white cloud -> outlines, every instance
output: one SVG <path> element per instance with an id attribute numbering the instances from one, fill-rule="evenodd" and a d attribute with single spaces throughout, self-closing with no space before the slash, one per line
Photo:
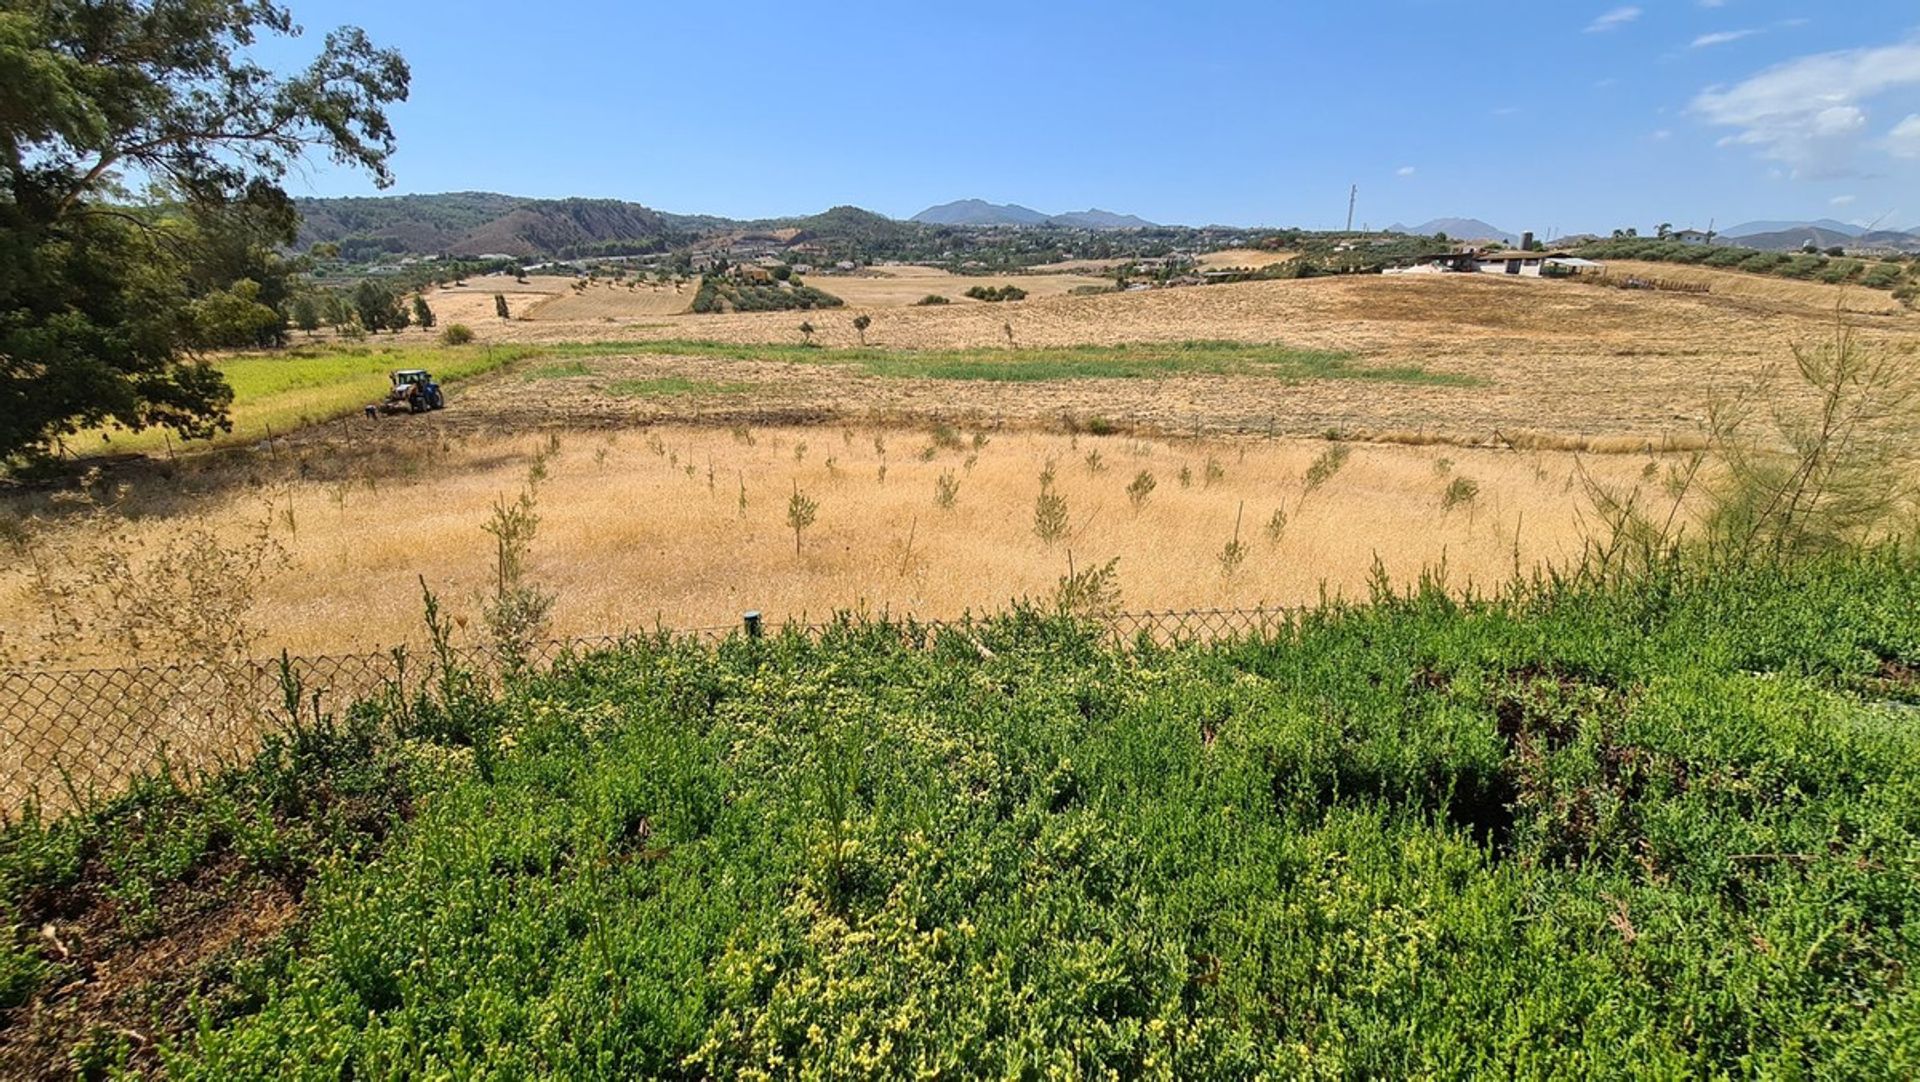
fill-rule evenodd
<path id="1" fill-rule="evenodd" d="M 1396 175 L 1400 177 L 1410 177 L 1415 175 L 1417 171 L 1415 166 L 1410 165 L 1406 165 L 1396 169 Z"/>
<path id="2" fill-rule="evenodd" d="M 1911 114 L 1896 125 L 1888 134 L 1882 144 L 1889 153 L 1899 158 L 1920 158 L 1920 114 Z"/>
<path id="3" fill-rule="evenodd" d="M 1724 6 L 1726 0 L 1699 0 L 1699 6 L 1706 8 L 1718 8 Z"/>
<path id="4" fill-rule="evenodd" d="M 1517 106 L 1501 106 L 1490 110 L 1490 115 L 1497 117 L 1506 117 L 1516 115 L 1521 111 Z"/>
<path id="5" fill-rule="evenodd" d="M 1615 8 L 1595 18 L 1585 29 L 1584 33 L 1594 33 L 1610 31 L 1637 20 L 1642 13 L 1642 9 L 1637 6 L 1628 5 Z"/>
<path id="6" fill-rule="evenodd" d="M 1850 205 L 1855 202 L 1857 197 L 1852 194 L 1846 194 L 1833 197 L 1828 201 L 1830 205 L 1836 207 L 1844 207 Z"/>
<path id="7" fill-rule="evenodd" d="M 1696 37 L 1691 43 L 1690 47 L 1695 49 L 1729 43 L 1761 33 L 1760 30 L 1749 28 L 1736 30 L 1707 33 Z"/>
<path id="8" fill-rule="evenodd" d="M 1650 138 L 1656 141 L 1664 141 L 1670 139 L 1673 132 L 1669 129 L 1658 129 L 1651 133 Z"/>
<path id="9" fill-rule="evenodd" d="M 1800 176 L 1830 176 L 1847 172 L 1869 121 L 1863 104 L 1891 91 L 1920 87 L 1920 40 L 1895 45 L 1811 55 L 1781 63 L 1729 87 L 1709 87 L 1695 96 L 1688 109 L 1710 124 L 1737 129 L 1720 144 L 1752 146 L 1764 157 L 1786 163 Z M 1909 128 L 1904 121 L 1885 141 L 1886 150 L 1904 156 L 1909 147 L 1920 157 L 1920 121 Z"/>

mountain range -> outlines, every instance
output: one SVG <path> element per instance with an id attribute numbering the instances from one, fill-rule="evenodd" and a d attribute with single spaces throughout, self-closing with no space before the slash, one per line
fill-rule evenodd
<path id="1" fill-rule="evenodd" d="M 994 204 L 978 199 L 965 199 L 930 207 L 912 216 L 909 221 L 933 225 L 983 227 L 996 226 L 1049 226 L 1100 230 L 1150 228 L 1157 224 L 1133 215 L 1124 215 L 1095 208 L 1084 211 L 1051 215 L 1016 204 Z"/>
<path id="2" fill-rule="evenodd" d="M 1446 217 L 1433 219 L 1419 225 L 1411 227 L 1396 223 L 1387 227 L 1385 231 L 1418 236 L 1430 236 L 1442 233 L 1455 240 L 1473 240 L 1496 239 L 1508 244 L 1516 244 L 1520 236 L 1475 218 Z"/>
<path id="3" fill-rule="evenodd" d="M 905 222 L 849 205 L 812 215 L 754 220 L 664 213 L 638 203 L 612 199 L 536 199 L 486 192 L 458 192 L 440 194 L 294 200 L 301 222 L 296 246 L 304 250 L 319 242 L 333 242 L 350 261 L 393 255 L 503 255 L 522 259 L 668 251 L 719 238 L 779 234 L 783 244 L 809 240 L 853 250 L 890 250 L 900 257 L 942 252 L 951 244 L 941 236 L 949 228 L 1011 226 L 1106 230 L 1153 229 L 1145 219 L 1097 209 L 1051 215 L 1024 206 L 969 199 L 930 207 Z M 1762 220 L 1743 223 L 1717 233 L 1720 240 L 1763 250 L 1796 251 L 1810 243 L 1816 247 L 1868 247 L 1920 254 L 1920 230 L 1872 230 L 1828 218 L 1810 221 Z M 1409 227 L 1395 223 L 1387 231 L 1418 235 L 1442 233 L 1459 240 L 1494 239 L 1512 245 L 1518 235 L 1476 218 L 1442 217 Z"/>

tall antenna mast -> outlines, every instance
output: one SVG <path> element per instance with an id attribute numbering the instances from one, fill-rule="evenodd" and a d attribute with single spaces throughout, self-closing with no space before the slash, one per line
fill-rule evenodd
<path id="1" fill-rule="evenodd" d="M 1348 209 L 1346 223 L 1346 232 L 1351 232 L 1352 230 L 1354 211 L 1357 198 L 1357 184 L 1352 184 L 1350 188 L 1349 208 Z"/>

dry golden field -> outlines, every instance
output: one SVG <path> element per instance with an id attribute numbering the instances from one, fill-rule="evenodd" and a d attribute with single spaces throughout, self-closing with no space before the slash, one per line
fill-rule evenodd
<path id="1" fill-rule="evenodd" d="M 1348 351 L 1359 365 L 1409 365 L 1474 381 L 1472 386 L 1258 380 L 1217 377 L 1005 385 L 900 380 L 860 381 L 832 365 L 637 356 L 623 364 L 632 370 L 722 382 L 747 382 L 808 418 L 858 420 L 895 412 L 910 418 L 1044 422 L 1068 412 L 1173 432 L 1248 431 L 1317 434 L 1329 428 L 1368 438 L 1519 443 L 1609 449 L 1680 440 L 1699 430 L 1713 400 L 1751 389 L 1768 369 L 1791 361 L 1791 347 L 1831 334 L 1836 287 L 1755 278 L 1730 271 L 1714 273 L 1716 293 L 1693 295 L 1605 289 L 1580 283 L 1477 276 L 1367 276 L 1248 283 L 1133 293 L 1035 298 L 1020 302 L 873 309 L 866 340 L 880 348 L 1005 349 L 1009 328 L 1021 348 L 1220 339 Z M 858 343 L 851 310 L 672 316 L 637 324 L 550 320 L 475 323 L 483 337 L 505 341 L 713 340 L 742 343 L 796 343 L 802 318 L 816 326 L 825 354 Z M 1863 342 L 1906 351 L 1920 339 L 1920 314 L 1892 311 L 1848 314 Z M 512 408 L 525 383 L 506 383 L 481 393 L 488 402 Z M 1784 302 L 1737 290 L 1790 290 Z M 631 415 L 593 408 L 592 424 Z"/>
<path id="2" fill-rule="evenodd" d="M 1256 249 L 1227 249 L 1201 255 L 1197 262 L 1201 267 L 1209 269 L 1241 269 L 1254 270 L 1292 259 L 1297 253 L 1289 251 Z"/>
<path id="3" fill-rule="evenodd" d="M 470 303 L 485 340 L 611 342 L 592 351 L 559 349 L 455 386 L 447 411 L 414 418 L 335 420 L 264 447 L 119 470 L 134 490 L 115 514 L 135 541 L 198 524 L 230 539 L 267 520 L 290 562 L 270 568 L 254 608 L 262 651 L 333 652 L 385 644 L 417 632 L 419 575 L 470 613 L 487 580 L 490 550 L 480 529 L 494 498 L 514 492 L 536 446 L 559 441 L 541 497 L 535 572 L 557 591 L 556 633 L 727 623 L 749 606 L 781 618 L 861 606 L 942 617 L 1048 591 L 1065 569 L 1068 544 L 1042 545 L 1031 533 L 1040 470 L 1051 458 L 1071 511 L 1078 564 L 1115 558 L 1127 605 L 1154 608 L 1305 602 L 1325 584 L 1351 592 L 1377 555 L 1401 578 L 1444 556 L 1459 578 L 1491 581 L 1522 565 L 1571 556 L 1580 540 L 1576 462 L 1611 481 L 1631 482 L 1668 450 L 1696 446 L 1713 398 L 1751 389 L 1794 348 L 1832 331 L 1815 285 L 1791 297 L 1660 294 L 1562 282 L 1461 277 L 1335 278 L 923 308 L 874 308 L 869 353 L 854 352 L 853 311 L 660 317 L 611 327 L 599 319 L 492 319 L 492 294 L 516 283 L 484 279 L 434 296 L 445 323 Z M 977 359 L 1033 357 L 1005 349 L 1009 326 L 1020 349 L 1226 339 L 1346 352 L 1348 368 L 1273 374 L 1243 366 L 1091 378 L 1071 365 L 1101 363 L 1097 350 L 1046 358 L 1053 374 L 1023 382 L 933 375 L 883 351 L 958 349 Z M 0 516 L 25 522 L 41 553 L 84 553 L 94 541 L 43 493 L 30 491 L 0 500 Z M 18 660 L 44 629 L 29 560 L 0 567 L 0 632 Z M 1916 316 L 1904 312 L 1848 315 L 1869 348 L 1914 352 Z M 821 504 L 797 557 L 783 517 L 795 484 Z M 1308 464 L 1333 446 L 1351 450 L 1336 478 L 1301 500 Z M 72 642 L 53 650 L 54 660 L 112 661 L 153 649 Z M 597 303 L 536 278 L 509 294 L 515 304 Z M 1219 565 L 1237 515 L 1249 557 L 1229 575 Z M 1460 475 L 1477 485 L 1476 499 L 1443 511 L 1440 494 Z M 1136 513 L 1124 490 L 1145 469 L 1157 486 Z M 936 480 L 949 471 L 959 489 L 951 511 L 934 506 Z M 827 349 L 794 349 L 799 319 L 811 319 Z M 1355 377 L 1378 365 L 1417 366 L 1420 373 L 1387 381 Z M 962 444 L 919 457 L 942 426 L 961 432 Z M 1265 533 L 1276 509 L 1290 518 L 1277 543 Z M 739 343 L 725 352 L 679 340 Z"/>
<path id="4" fill-rule="evenodd" d="M 515 318 L 540 321 L 596 321 L 611 323 L 687 313 L 698 290 L 698 283 L 674 284 L 592 281 L 577 289 L 570 285 L 561 292 L 530 305 Z"/>
<path id="5" fill-rule="evenodd" d="M 1614 260 L 1606 262 L 1609 275 L 1637 275 L 1692 284 L 1708 284 L 1714 295 L 1727 300 L 1758 304 L 1766 308 L 1827 317 L 1838 311 L 1854 314 L 1887 315 L 1903 311 L 1889 291 L 1805 281 L 1693 265 L 1629 260 Z"/>
<path id="6" fill-rule="evenodd" d="M 850 307 L 864 309 L 911 307 L 928 295 L 945 296 L 953 305 L 972 306 L 987 304 L 964 296 L 969 288 L 1014 285 L 1027 291 L 1030 299 L 1063 296 L 1078 287 L 1109 288 L 1112 280 L 1076 274 L 1037 274 L 969 276 L 956 275 L 939 268 L 905 264 L 880 265 L 860 274 L 807 276 L 806 283 L 840 298 Z"/>
<path id="7" fill-rule="evenodd" d="M 560 276 L 529 276 L 524 284 L 509 276 L 488 276 L 468 279 L 464 285 L 447 286 L 433 291 L 429 298 L 439 326 L 460 322 L 481 330 L 500 325 L 494 303 L 495 294 L 502 294 L 509 303 L 510 311 L 515 318 L 522 317 L 527 311 L 568 291 L 576 278 Z M 416 329 L 417 334 L 427 335 Z"/>
<path id="8" fill-rule="evenodd" d="M 727 428 L 664 426 L 638 430 L 442 440 L 421 430 L 351 446 L 290 441 L 275 454 L 206 465 L 182 478 L 137 480 L 119 511 L 131 522 L 120 542 L 138 563 L 189 527 L 204 526 L 234 545 L 265 525 L 287 561 L 267 561 L 249 620 L 261 630 L 254 653 L 346 653 L 420 639 L 422 578 L 473 626 L 491 575 L 492 539 L 482 530 L 494 501 L 516 495 L 536 454 L 548 450 L 531 572 L 557 595 L 555 634 L 731 624 L 750 607 L 777 621 L 862 609 L 941 618 L 1000 608 L 1016 597 L 1049 597 L 1071 560 L 1080 569 L 1113 559 L 1128 609 L 1300 604 L 1329 593 L 1357 597 L 1376 559 L 1400 582 L 1444 561 L 1455 584 L 1499 582 L 1521 565 L 1570 559 L 1579 550 L 1577 459 L 1570 454 L 1342 444 L 1311 440 L 1173 440 L 885 427 Z M 0 639 L 23 649 L 46 630 L 26 560 L 0 571 Z M 1036 496 L 1049 461 L 1065 503 L 1071 536 L 1049 545 L 1034 534 Z M 133 660 L 126 647 L 80 633 L 40 662 L 115 664 Z M 48 524 L 33 543 L 42 552 L 80 560 L 100 538 Z M 1602 479 L 1638 484 L 1653 458 L 1610 455 L 1585 464 Z M 817 521 L 796 542 L 786 514 L 795 488 L 818 502 Z M 1347 456 L 1315 490 L 1306 481 L 1314 461 Z M 1236 526 L 1247 555 L 1237 567 L 1222 563 Z M 1146 473 L 1153 487 L 1136 508 L 1127 489 Z M 1474 485 L 1473 498 L 1444 506 L 1447 489 Z M 950 509 L 935 499 L 941 477 L 955 485 Z"/>

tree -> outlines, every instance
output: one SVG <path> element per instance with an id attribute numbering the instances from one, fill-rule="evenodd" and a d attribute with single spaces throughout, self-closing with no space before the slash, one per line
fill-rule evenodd
<path id="1" fill-rule="evenodd" d="M 803 336 L 803 344 L 808 346 L 812 345 L 812 337 L 816 329 L 809 321 L 803 321 L 798 330 Z"/>
<path id="2" fill-rule="evenodd" d="M 280 74 L 251 60 L 260 37 L 297 35 L 290 11 L 265 0 L 41 0 L 0 6 L 0 268 L 0 457 L 44 453 L 66 434 L 111 422 L 136 430 L 159 425 L 191 439 L 227 429 L 231 388 L 197 352 L 208 329 L 238 333 L 228 315 L 264 334 L 269 328 L 255 305 L 274 311 L 272 335 L 279 330 L 285 265 L 275 253 L 293 241 L 294 215 L 279 180 L 310 153 L 368 170 L 385 187 L 394 139 L 384 107 L 405 98 L 410 74 L 399 54 L 375 48 L 357 28 L 334 30 L 309 68 Z M 254 264 L 260 273 L 232 274 L 234 264 Z"/>
<path id="3" fill-rule="evenodd" d="M 510 310 L 506 299 L 503 294 L 497 293 L 494 296 L 495 311 L 498 317 L 502 320 L 506 320 L 510 319 Z"/>
<path id="4" fill-rule="evenodd" d="M 802 531 L 814 523 L 819 504 L 800 490 L 796 480 L 794 491 L 790 499 L 787 511 L 787 523 L 795 534 L 795 547 L 796 555 L 801 553 Z"/>
<path id="5" fill-rule="evenodd" d="M 1661 240 L 1665 240 L 1670 238 L 1672 231 L 1672 226 L 1670 222 L 1661 222 L 1656 229 L 1656 237 Z"/>
<path id="6" fill-rule="evenodd" d="M 312 336 L 321 324 L 321 313 L 319 305 L 311 293 L 301 293 L 296 295 L 291 303 L 290 314 L 294 326 Z"/>
<path id="7" fill-rule="evenodd" d="M 431 330 L 436 325 L 436 317 L 423 295 L 417 293 L 412 299 L 413 322 L 423 329 Z"/>
<path id="8" fill-rule="evenodd" d="M 282 318 L 278 310 L 260 302 L 261 285 L 249 279 L 240 279 L 229 288 L 214 291 L 192 302 L 189 308 L 194 342 L 213 348 L 238 348 L 275 345 L 281 333 Z"/>
<path id="9" fill-rule="evenodd" d="M 865 333 L 872 323 L 870 315 L 864 313 L 853 318 L 852 323 L 858 335 L 859 341 L 862 346 L 866 345 Z"/>
<path id="10" fill-rule="evenodd" d="M 364 279 L 355 288 L 352 295 L 352 306 L 361 326 L 369 332 L 376 333 L 394 326 L 393 316 L 396 309 L 396 299 L 391 291 L 374 280 Z"/>

